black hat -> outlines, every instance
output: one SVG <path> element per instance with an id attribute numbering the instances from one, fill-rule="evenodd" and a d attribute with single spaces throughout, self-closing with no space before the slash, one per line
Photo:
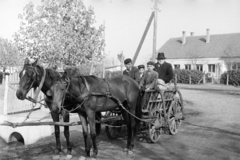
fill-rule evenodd
<path id="1" fill-rule="evenodd" d="M 166 59 L 166 58 L 163 52 L 159 52 L 161 53 L 158 53 L 158 55 L 156 59 Z"/>
<path id="2" fill-rule="evenodd" d="M 124 60 L 124 63 L 125 65 L 131 63 L 133 61 L 129 58 L 128 58 Z"/>
<path id="3" fill-rule="evenodd" d="M 154 65 L 156 64 L 154 62 L 150 61 L 146 64 L 149 65 L 155 66 Z"/>
<path id="4" fill-rule="evenodd" d="M 139 65 L 138 68 L 139 69 L 143 68 L 144 70 L 145 66 L 143 65 Z"/>

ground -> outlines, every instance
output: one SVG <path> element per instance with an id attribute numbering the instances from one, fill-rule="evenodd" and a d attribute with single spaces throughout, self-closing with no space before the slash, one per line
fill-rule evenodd
<path id="1" fill-rule="evenodd" d="M 112 160 L 127 159 L 131 160 L 135 159 L 142 160 L 157 160 L 162 159 L 171 160 L 175 159 L 180 160 L 196 159 L 200 160 L 205 159 L 211 159 L 215 160 L 224 159 L 230 159 L 234 160 L 240 157 L 239 149 L 240 147 L 240 135 L 239 131 L 240 127 L 240 110 L 239 106 L 240 102 L 240 89 L 232 87 L 207 85 L 203 86 L 180 85 L 185 102 L 185 110 L 186 118 L 177 134 L 173 135 L 163 134 L 159 142 L 153 144 L 148 142 L 146 133 L 142 132 L 138 135 L 143 138 L 137 140 L 135 146 L 135 152 L 133 156 L 128 156 L 122 151 L 126 143 L 126 136 L 122 135 L 120 139 L 112 141 L 108 139 L 104 131 L 98 139 L 98 147 L 99 149 L 98 160 Z M 18 143 L 11 144 L 7 146 L 0 139 L 0 159 L 5 160 L 5 159 L 26 160 L 52 159 L 55 146 L 55 138 L 53 134 L 52 136 L 42 139 L 33 145 L 23 146 Z M 84 144 L 81 131 L 80 126 L 75 127 L 71 127 L 71 140 L 73 144 L 73 160 L 76 160 L 84 151 Z M 61 136 L 61 140 L 63 148 L 66 146 L 64 137 L 62 132 Z M 64 154 L 62 156 L 63 159 Z"/>

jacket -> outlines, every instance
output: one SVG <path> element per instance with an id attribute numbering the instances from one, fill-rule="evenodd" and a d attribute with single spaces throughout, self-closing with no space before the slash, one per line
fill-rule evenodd
<path id="1" fill-rule="evenodd" d="M 161 65 L 158 63 L 155 64 L 155 69 L 154 69 L 157 73 L 158 71 L 158 78 L 163 80 L 165 83 L 169 83 L 173 78 L 174 74 L 173 73 L 172 65 L 169 63 L 165 62 Z"/>
<path id="2" fill-rule="evenodd" d="M 141 80 L 139 85 L 141 86 L 139 87 L 144 87 L 144 89 L 151 88 L 149 89 L 153 89 L 155 86 L 157 82 L 158 78 L 158 74 L 157 72 L 153 70 L 154 71 L 145 71 L 143 76 Z"/>
<path id="3" fill-rule="evenodd" d="M 140 74 L 138 68 L 137 68 L 133 66 L 132 67 L 130 71 L 129 70 L 125 70 L 123 71 L 123 75 L 129 76 L 130 77 L 135 80 L 139 85 L 140 81 Z"/>

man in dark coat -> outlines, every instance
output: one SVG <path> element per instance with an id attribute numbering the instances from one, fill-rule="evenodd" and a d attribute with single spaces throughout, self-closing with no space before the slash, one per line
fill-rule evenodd
<path id="1" fill-rule="evenodd" d="M 158 72 L 158 77 L 160 80 L 158 81 L 164 81 L 161 83 L 165 82 L 163 83 L 168 83 L 172 80 L 174 75 L 173 72 L 172 65 L 169 63 L 165 62 L 166 57 L 165 57 L 164 53 L 158 53 L 157 60 L 158 61 L 155 65 L 155 71 Z"/>
<path id="2" fill-rule="evenodd" d="M 130 77 L 135 80 L 139 85 L 140 81 L 140 76 L 138 68 L 134 67 L 132 63 L 132 61 L 129 57 L 128 59 L 125 59 L 124 62 L 126 68 L 127 69 L 123 71 L 123 75 L 129 76 Z"/>

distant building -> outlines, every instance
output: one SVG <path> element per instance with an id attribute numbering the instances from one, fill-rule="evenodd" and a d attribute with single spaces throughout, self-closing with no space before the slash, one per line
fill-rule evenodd
<path id="1" fill-rule="evenodd" d="M 182 69 L 195 70 L 193 69 L 199 70 L 206 73 L 210 73 L 214 78 L 219 79 L 222 73 L 228 70 L 240 70 L 240 33 L 210 35 L 210 31 L 211 30 L 207 29 L 207 34 L 203 36 L 194 36 L 194 32 L 191 32 L 191 36 L 187 37 L 185 31 L 183 31 L 182 37 L 174 38 L 169 39 L 157 52 L 164 52 L 166 57 L 167 57 L 167 61 L 171 63 L 174 69 L 178 68 Z"/>

